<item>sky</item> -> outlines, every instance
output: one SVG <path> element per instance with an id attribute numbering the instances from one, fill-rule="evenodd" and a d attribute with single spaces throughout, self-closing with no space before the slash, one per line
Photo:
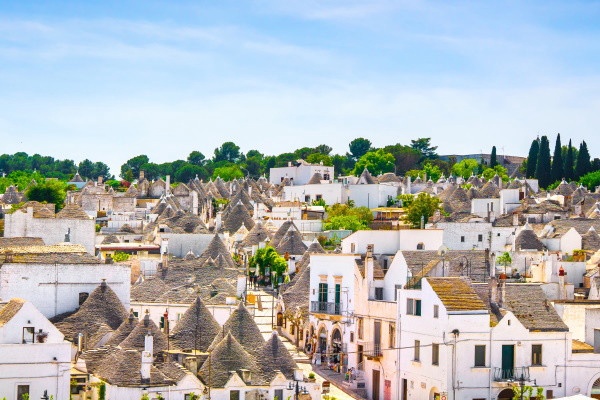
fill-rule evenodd
<path id="1" fill-rule="evenodd" d="M 495 145 L 499 154 L 526 155 L 535 135 L 548 135 L 553 148 L 556 133 L 577 145 L 585 139 L 593 158 L 600 155 L 600 3 L 589 1 L 500 1 L 494 2 L 353 0 L 161 1 L 42 1 L 12 2 L 0 0 L 0 153 L 28 152 L 80 161 L 86 158 L 107 163 L 116 176 L 125 160 L 143 153 L 156 163 L 185 159 L 193 149 L 211 157 L 215 148 L 231 140 L 245 152 L 254 148 L 265 154 L 277 154 L 326 143 L 338 154 L 348 152 L 348 143 L 359 136 L 369 138 L 375 146 L 410 143 L 412 139 L 429 136 L 440 154 L 489 153 Z"/>

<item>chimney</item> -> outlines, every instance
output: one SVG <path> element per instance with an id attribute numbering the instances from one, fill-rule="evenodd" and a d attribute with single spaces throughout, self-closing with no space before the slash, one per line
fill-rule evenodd
<path id="1" fill-rule="evenodd" d="M 500 296 L 499 301 L 498 303 L 499 307 L 503 307 L 505 305 L 506 299 L 506 280 L 504 279 L 500 279 Z"/>
<path id="2" fill-rule="evenodd" d="M 144 326 L 147 327 L 151 324 L 150 323 L 149 311 L 150 310 L 146 309 L 144 319 Z"/>
<path id="3" fill-rule="evenodd" d="M 194 215 L 198 215 L 199 200 L 198 199 L 198 192 L 194 190 L 190 192 L 192 193 L 191 194 L 192 200 L 191 198 L 192 206 L 192 212 Z"/>
<path id="4" fill-rule="evenodd" d="M 495 276 L 491 276 L 489 280 L 489 287 L 490 303 L 495 304 L 493 303 L 498 304 L 499 300 L 498 295 L 498 280 Z"/>
<path id="5" fill-rule="evenodd" d="M 559 292 L 558 296 L 559 300 L 561 300 L 566 298 L 565 284 L 565 276 L 566 274 L 564 269 L 561 265 L 558 272 L 559 288 Z"/>
<path id="6" fill-rule="evenodd" d="M 141 369 L 140 371 L 141 375 L 141 379 L 143 383 L 149 383 L 150 379 L 150 375 L 153 358 L 153 337 L 149 332 L 145 337 L 145 347 L 141 357 Z"/>
<path id="7" fill-rule="evenodd" d="M 140 170 L 139 173 L 139 179 L 138 179 L 140 182 L 145 179 L 145 172 L 142 170 Z"/>
<path id="8" fill-rule="evenodd" d="M 184 365 L 188 370 L 194 374 L 197 374 L 198 370 L 198 360 L 194 357 L 186 357 L 184 360 Z"/>
<path id="9" fill-rule="evenodd" d="M 514 213 L 513 216 L 513 226 L 519 226 L 519 217 L 517 213 Z"/>
<path id="10" fill-rule="evenodd" d="M 103 178 L 102 176 L 98 176 L 97 180 L 98 184 L 98 186 L 101 186 L 103 183 Z"/>
<path id="11" fill-rule="evenodd" d="M 374 274 L 374 263 L 373 256 L 374 244 L 368 244 L 364 263 L 365 265 L 365 271 L 368 288 L 368 299 L 375 299 Z"/>
<path id="12" fill-rule="evenodd" d="M 106 279 L 102 279 L 102 281 L 100 285 L 101 289 L 101 292 L 105 293 L 107 286 Z"/>
<path id="13" fill-rule="evenodd" d="M 170 175 L 166 175 L 165 193 L 165 197 L 166 196 L 170 194 Z"/>

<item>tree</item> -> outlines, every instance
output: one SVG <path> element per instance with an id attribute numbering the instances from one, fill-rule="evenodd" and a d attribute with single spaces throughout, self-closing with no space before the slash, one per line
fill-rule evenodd
<path id="1" fill-rule="evenodd" d="M 359 230 L 366 230 L 370 229 L 367 223 L 358 217 L 354 215 L 342 215 L 340 216 L 335 216 L 330 218 L 324 223 L 323 228 L 325 230 L 333 230 L 346 229 L 355 232 Z"/>
<path id="2" fill-rule="evenodd" d="M 527 159 L 527 169 L 525 174 L 527 178 L 534 178 L 536 170 L 538 154 L 539 154 L 539 147 L 540 143 L 539 138 L 533 140 L 529 150 L 529 153 Z"/>
<path id="3" fill-rule="evenodd" d="M 326 166 L 331 166 L 333 165 L 332 158 L 328 155 L 320 153 L 311 153 L 306 159 L 307 162 L 313 164 L 320 164 L 321 162 Z"/>
<path id="4" fill-rule="evenodd" d="M 371 150 L 372 145 L 371 141 L 365 138 L 360 137 L 350 141 L 349 146 L 350 154 L 354 161 L 358 161 L 361 157 Z"/>
<path id="5" fill-rule="evenodd" d="M 91 179 L 95 180 L 100 176 L 104 177 L 105 179 L 109 179 L 114 177 L 110 174 L 110 170 L 109 168 L 105 163 L 101 162 L 94 162 L 91 175 Z"/>
<path id="6" fill-rule="evenodd" d="M 541 188 L 546 188 L 552 183 L 551 170 L 551 164 L 549 142 L 547 136 L 543 135 L 540 140 L 540 144 L 536 167 L 535 178 L 538 179 L 538 183 Z"/>
<path id="7" fill-rule="evenodd" d="M 121 166 L 121 172 L 120 176 L 124 179 L 129 180 L 128 177 L 131 176 L 136 179 L 139 175 L 141 166 L 145 164 L 149 163 L 149 158 L 145 155 L 139 155 L 130 159 L 126 163 Z"/>
<path id="8" fill-rule="evenodd" d="M 590 155 L 585 140 L 580 145 L 576 163 L 575 168 L 575 179 L 578 179 L 586 174 L 591 171 L 591 166 Z"/>
<path id="9" fill-rule="evenodd" d="M 452 172 L 454 175 L 462 177 L 466 179 L 478 171 L 479 165 L 478 161 L 474 159 L 467 159 L 462 160 L 452 166 Z"/>
<path id="10" fill-rule="evenodd" d="M 258 269 L 260 275 L 266 275 L 268 268 L 268 273 L 275 272 L 276 280 L 277 283 L 277 278 L 283 276 L 287 269 L 287 261 L 281 256 L 277 252 L 273 247 L 267 246 L 256 251 L 255 255 L 250 258 L 249 263 L 249 267 Z"/>
<path id="11" fill-rule="evenodd" d="M 565 159 L 564 172 L 565 178 L 568 182 L 575 180 L 575 155 L 574 153 L 575 151 L 570 138 L 567 150 Z"/>
<path id="12" fill-rule="evenodd" d="M 360 230 L 364 230 L 368 228 L 373 219 L 372 211 L 366 207 L 354 207 L 348 204 L 344 204 L 336 203 L 327 209 L 327 217 L 323 228 L 327 230 L 344 229 L 348 229 L 353 231 Z"/>
<path id="13" fill-rule="evenodd" d="M 214 149 L 214 154 L 213 161 L 216 162 L 222 161 L 226 161 L 234 163 L 240 161 L 241 157 L 240 148 L 239 146 L 232 142 L 225 142 L 218 148 Z"/>
<path id="14" fill-rule="evenodd" d="M 200 166 L 204 165 L 205 161 L 205 157 L 204 154 L 198 151 L 192 151 L 189 155 L 187 159 L 187 161 L 191 164 L 195 165 Z"/>
<path id="15" fill-rule="evenodd" d="M 496 147 L 494 146 L 493 145 L 490 157 L 490 162 L 489 166 L 490 168 L 494 168 L 497 164 L 498 166 L 496 151 Z"/>
<path id="16" fill-rule="evenodd" d="M 552 182 L 561 181 L 564 177 L 564 163 L 562 157 L 562 148 L 560 136 L 559 132 L 556 139 L 552 162 L 551 173 Z"/>
<path id="17" fill-rule="evenodd" d="M 497 262 L 504 266 L 504 273 L 506 276 L 506 266 L 512 264 L 512 260 L 511 256 L 509 252 L 505 252 L 497 258 Z"/>
<path id="18" fill-rule="evenodd" d="M 94 164 L 91 160 L 87 159 L 85 159 L 78 164 L 78 171 L 80 175 L 84 178 L 93 179 L 92 176 L 94 165 Z"/>
<path id="19" fill-rule="evenodd" d="M 584 185 L 588 190 L 593 191 L 598 186 L 600 186 L 600 170 L 597 170 L 592 172 L 588 173 L 580 178 L 579 181 L 582 185 Z"/>
<path id="20" fill-rule="evenodd" d="M 219 167 L 215 168 L 212 175 L 212 178 L 215 179 L 218 177 L 226 181 L 231 181 L 231 180 L 244 177 L 244 174 L 239 166 L 231 164 L 227 166 Z"/>
<path id="21" fill-rule="evenodd" d="M 205 168 L 195 164 L 187 163 L 182 166 L 175 172 L 174 177 L 174 181 L 179 182 L 188 182 L 193 179 L 195 179 L 196 175 L 197 175 L 199 179 L 207 179 L 209 175 Z"/>
<path id="22" fill-rule="evenodd" d="M 329 146 L 324 144 L 317 145 L 314 149 L 315 152 L 318 153 L 325 155 L 329 155 L 333 149 Z"/>
<path id="23" fill-rule="evenodd" d="M 379 175 L 383 173 L 394 171 L 394 157 L 390 154 L 381 149 L 374 151 L 370 151 L 363 155 L 356 163 L 353 171 L 354 175 L 360 175 L 366 167 L 373 175 Z"/>
<path id="24" fill-rule="evenodd" d="M 438 157 L 436 151 L 438 147 L 436 146 L 431 146 L 431 138 L 419 138 L 415 140 L 411 140 L 411 147 L 419 152 L 421 155 L 420 163 L 421 162 L 426 159 L 434 159 Z"/>
<path id="25" fill-rule="evenodd" d="M 439 198 L 431 196 L 425 192 L 421 192 L 407 207 L 406 205 L 407 212 L 404 219 L 411 224 L 413 228 L 419 228 L 421 225 L 421 220 L 423 217 L 423 223 L 426 224 L 431 216 L 432 217 L 436 211 L 440 209 L 441 202 L 440 202 Z"/>
<path id="26" fill-rule="evenodd" d="M 422 170 L 413 170 L 407 171 L 405 175 L 410 177 L 414 179 L 419 176 L 423 179 L 431 180 L 435 182 L 442 176 L 442 172 L 438 166 L 428 162 L 424 165 Z"/>
<path id="27" fill-rule="evenodd" d="M 64 182 L 52 179 L 40 182 L 28 188 L 25 193 L 28 200 L 36 201 L 44 203 L 52 203 L 56 205 L 56 209 L 59 210 L 63 208 L 66 196 L 67 186 Z"/>
<path id="28" fill-rule="evenodd" d="M 506 168 L 499 164 L 498 164 L 493 168 L 486 168 L 483 172 L 482 174 L 485 179 L 489 180 L 495 176 L 496 175 L 498 175 L 502 180 L 503 181 L 508 181 L 509 177 L 508 176 L 508 172 Z"/>
<path id="29" fill-rule="evenodd" d="M 395 173 L 399 175 L 405 174 L 408 170 L 417 169 L 417 165 L 420 159 L 421 155 L 418 151 L 409 146 L 398 144 L 383 147 L 384 151 L 393 155 L 395 159 Z"/>

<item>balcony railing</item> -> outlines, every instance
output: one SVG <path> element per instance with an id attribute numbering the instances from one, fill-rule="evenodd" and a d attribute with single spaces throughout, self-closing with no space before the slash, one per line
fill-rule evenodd
<path id="1" fill-rule="evenodd" d="M 526 382 L 530 381 L 529 367 L 519 367 L 510 369 L 498 368 L 494 368 L 494 381 L 499 382 L 526 381 Z"/>
<path id="2" fill-rule="evenodd" d="M 364 356 L 368 358 L 379 357 L 383 356 L 381 344 L 372 342 L 364 344 L 363 351 Z"/>
<path id="3" fill-rule="evenodd" d="M 341 315 L 341 303 L 327 302 L 311 301 L 311 312 L 318 313 L 328 314 L 333 315 Z"/>

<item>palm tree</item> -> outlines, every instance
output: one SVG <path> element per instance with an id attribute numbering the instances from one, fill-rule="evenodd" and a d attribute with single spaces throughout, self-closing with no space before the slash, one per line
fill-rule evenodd
<path id="1" fill-rule="evenodd" d="M 506 266 L 512 263 L 512 259 L 510 253 L 508 252 L 504 252 L 503 254 L 498 257 L 497 262 L 498 262 L 504 266 L 504 274 L 506 275 Z"/>

